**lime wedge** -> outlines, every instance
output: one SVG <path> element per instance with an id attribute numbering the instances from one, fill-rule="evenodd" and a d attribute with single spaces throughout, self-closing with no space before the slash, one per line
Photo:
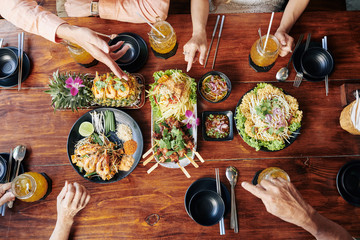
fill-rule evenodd
<path id="1" fill-rule="evenodd" d="M 86 121 L 82 123 L 81 124 L 79 128 L 79 134 L 83 136 L 84 137 L 90 136 L 94 131 L 94 127 L 93 127 L 92 123 Z"/>

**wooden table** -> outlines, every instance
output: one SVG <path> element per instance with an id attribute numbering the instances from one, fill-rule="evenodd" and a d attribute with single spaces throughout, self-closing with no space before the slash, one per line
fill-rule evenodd
<path id="1" fill-rule="evenodd" d="M 26 34 L 25 48 L 31 59 L 32 67 L 30 76 L 22 85 L 23 89 L 19 92 L 15 89 L 0 89 L 0 112 L 2 127 L 0 142 L 0 152 L 5 152 L 19 144 L 26 144 L 28 151 L 24 164 L 27 170 L 47 173 L 53 181 L 52 192 L 46 200 L 33 203 L 15 202 L 14 208 L 6 211 L 6 216 L 0 219 L 0 233 L 10 239 L 46 239 L 51 235 L 56 219 L 56 198 L 66 180 L 83 184 L 91 193 L 91 203 L 76 217 L 71 236 L 76 239 L 156 239 L 160 238 L 201 239 L 237 238 L 244 239 L 311 239 L 310 235 L 300 228 L 285 222 L 267 213 L 262 202 L 243 189 L 240 185 L 236 186 L 239 226 L 238 235 L 229 229 L 230 213 L 225 217 L 226 235 L 220 238 L 218 225 L 203 227 L 193 222 L 184 209 L 184 195 L 190 184 L 198 178 L 214 176 L 214 168 L 220 168 L 221 180 L 229 188 L 225 175 L 226 166 L 233 165 L 240 171 L 239 181 L 250 181 L 257 170 L 272 166 L 279 166 L 288 172 L 294 185 L 299 189 L 305 199 L 322 214 L 342 225 L 354 236 L 360 237 L 360 209 L 348 204 L 337 192 L 335 178 L 340 167 L 348 161 L 360 158 L 359 136 L 353 136 L 341 129 L 339 119 L 342 108 L 340 102 L 340 84 L 359 82 L 360 70 L 360 12 L 318 12 L 304 14 L 295 26 L 291 34 L 296 40 L 301 33 L 311 32 L 314 41 L 320 41 L 324 34 L 328 36 L 328 45 L 335 59 L 335 70 L 329 78 L 329 97 L 325 96 L 324 83 L 303 82 L 299 88 L 292 87 L 295 73 L 291 67 L 289 81 L 278 83 L 275 79 L 275 72 L 288 61 L 289 57 L 279 58 L 274 67 L 267 73 L 257 73 L 248 66 L 248 55 L 251 45 L 258 38 L 257 30 L 260 26 L 264 33 L 271 14 L 227 14 L 215 69 L 224 72 L 232 81 L 233 89 L 229 98 L 221 104 L 211 104 L 198 97 L 198 111 L 211 110 L 234 110 L 241 96 L 260 82 L 270 82 L 297 98 L 304 113 L 301 134 L 291 146 L 279 152 L 257 152 L 246 144 L 236 132 L 233 140 L 229 142 L 204 142 L 199 130 L 198 150 L 206 161 L 197 170 L 190 165 L 186 168 L 192 177 L 188 180 L 180 170 L 173 170 L 160 167 L 148 176 L 146 172 L 149 167 L 141 164 L 126 178 L 113 184 L 96 184 L 83 179 L 73 169 L 66 154 L 66 143 L 68 134 L 75 121 L 89 110 L 54 112 L 50 104 L 50 95 L 43 93 L 48 87 L 48 79 L 54 71 L 108 72 L 103 63 L 87 70 L 73 62 L 63 45 L 51 43 L 38 36 Z M 167 60 L 158 59 L 150 52 L 147 64 L 139 72 L 145 76 L 147 83 L 153 82 L 152 75 L 154 71 L 175 68 L 186 70 L 186 64 L 183 60 L 182 48 L 191 35 L 191 24 L 190 15 L 171 15 L 168 19 L 177 33 L 179 48 L 175 56 Z M 91 28 L 106 33 L 134 32 L 146 39 L 149 28 L 146 24 L 127 24 L 94 18 L 67 19 L 70 23 Z M 144 139 L 144 152 L 150 148 L 150 105 L 148 100 L 140 110 L 125 110 L 139 123 Z M 0 23 L 0 37 L 4 37 L 6 43 L 15 46 L 17 42 L 17 29 L 3 19 Z M 212 48 L 207 69 L 196 63 L 188 75 L 197 79 L 210 70 L 215 48 Z M 153 213 L 160 217 L 159 221 L 151 227 L 145 220 Z M 210 15 L 207 34 L 210 39 L 216 16 Z M 274 18 L 273 31 L 280 21 L 282 13 L 277 13 Z"/>

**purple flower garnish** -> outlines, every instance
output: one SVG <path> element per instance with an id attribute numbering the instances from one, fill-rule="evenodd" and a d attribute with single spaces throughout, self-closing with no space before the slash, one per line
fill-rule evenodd
<path id="1" fill-rule="evenodd" d="M 70 92 L 72 96 L 76 96 L 78 94 L 79 90 L 80 87 L 84 87 L 86 86 L 81 83 L 83 83 L 82 79 L 81 79 L 78 77 L 75 78 L 75 80 L 71 77 L 70 77 L 66 80 L 65 84 L 66 82 L 66 88 L 70 88 Z"/>
<path id="2" fill-rule="evenodd" d="M 199 118 L 195 118 L 195 116 L 192 111 L 188 110 L 185 113 L 186 120 L 185 118 L 182 122 L 182 123 L 186 124 L 188 129 L 192 128 L 195 124 L 197 127 L 200 123 L 200 119 Z"/>

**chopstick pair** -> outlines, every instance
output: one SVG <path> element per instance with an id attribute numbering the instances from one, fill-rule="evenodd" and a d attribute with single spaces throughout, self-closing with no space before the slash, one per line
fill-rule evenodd
<path id="1" fill-rule="evenodd" d="M 217 44 L 213 61 L 212 68 L 213 70 L 214 68 L 216 59 L 219 45 L 222 32 L 224 22 L 225 18 L 225 15 L 223 15 L 222 18 L 219 31 Z M 217 28 L 220 19 L 220 15 L 218 15 L 217 18 L 216 23 L 214 28 L 210 45 L 208 50 L 207 55 L 204 66 L 205 69 L 207 64 L 207 63 L 211 49 L 213 43 Z"/>
<path id="2" fill-rule="evenodd" d="M 327 36 L 324 36 L 322 39 L 322 48 L 326 50 L 328 50 L 327 43 Z M 325 78 L 325 86 L 326 96 L 328 96 L 329 89 L 328 86 L 328 75 L 326 75 Z"/>
<path id="3" fill-rule="evenodd" d="M 19 60 L 18 67 L 19 67 L 18 72 L 18 91 L 22 90 L 21 89 L 22 75 L 23 61 L 23 57 L 24 39 L 24 32 L 18 34 L 18 62 Z"/>

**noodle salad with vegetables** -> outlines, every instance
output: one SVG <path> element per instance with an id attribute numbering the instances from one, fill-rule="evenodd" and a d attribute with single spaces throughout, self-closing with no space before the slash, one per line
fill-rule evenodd
<path id="1" fill-rule="evenodd" d="M 295 134 L 294 132 L 300 128 L 303 112 L 299 110 L 299 106 L 297 100 L 293 97 L 284 93 L 281 89 L 266 83 L 260 83 L 252 90 L 246 94 L 242 99 L 241 104 L 237 107 L 235 116 L 236 126 L 240 134 L 246 143 L 253 147 L 258 151 L 263 147 L 271 151 L 275 151 L 283 149 L 286 143 L 290 143 L 290 138 L 293 138 Z"/>
<path id="2" fill-rule="evenodd" d="M 152 84 L 150 84 L 151 88 L 148 92 L 148 96 L 150 100 L 153 112 L 155 116 L 157 122 L 161 122 L 170 117 L 174 117 L 178 120 L 183 120 L 185 116 L 186 110 L 194 111 L 194 106 L 196 103 L 196 84 L 195 80 L 184 73 L 180 70 L 166 70 L 165 72 L 161 71 L 155 72 L 153 75 L 155 82 Z"/>

